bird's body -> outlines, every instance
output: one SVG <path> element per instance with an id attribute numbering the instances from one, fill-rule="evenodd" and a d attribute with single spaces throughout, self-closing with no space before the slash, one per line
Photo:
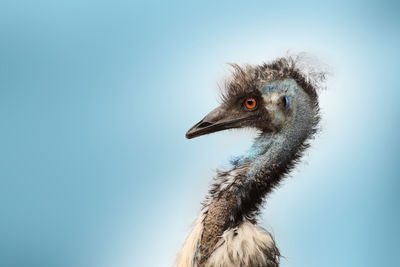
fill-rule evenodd
<path id="1" fill-rule="evenodd" d="M 242 266 L 256 267 L 279 266 L 280 253 L 271 234 L 258 225 L 256 219 L 265 196 L 277 186 L 285 174 L 292 168 L 304 149 L 308 146 L 307 141 L 315 132 L 319 118 L 318 113 L 317 84 L 303 76 L 292 58 L 281 58 L 272 63 L 254 67 L 248 66 L 241 68 L 236 65 L 233 79 L 227 83 L 222 105 L 213 111 L 188 131 L 187 136 L 189 138 L 221 130 L 232 128 L 252 127 L 259 130 L 260 134 L 246 154 L 232 161 L 232 167 L 226 171 L 218 171 L 213 185 L 190 234 L 177 258 L 176 265 L 180 267 L 219 267 Z"/>

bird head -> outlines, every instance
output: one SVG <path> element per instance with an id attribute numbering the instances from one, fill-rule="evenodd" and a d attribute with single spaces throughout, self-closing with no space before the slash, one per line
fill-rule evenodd
<path id="1" fill-rule="evenodd" d="M 186 135 L 188 139 L 219 131 L 228 129 L 250 127 L 265 132 L 279 131 L 283 128 L 289 126 L 299 112 L 305 120 L 312 122 L 317 120 L 318 103 L 316 91 L 316 87 L 313 83 L 309 82 L 297 67 L 295 60 L 291 58 L 281 58 L 271 63 L 258 66 L 251 66 L 247 65 L 243 67 L 233 64 L 231 65 L 234 69 L 231 80 L 227 80 L 222 97 L 222 102 L 220 106 L 213 110 L 208 114 L 199 122 L 189 129 Z M 325 77 L 320 77 L 321 81 Z M 324 75 L 321 71 L 320 75 Z"/>

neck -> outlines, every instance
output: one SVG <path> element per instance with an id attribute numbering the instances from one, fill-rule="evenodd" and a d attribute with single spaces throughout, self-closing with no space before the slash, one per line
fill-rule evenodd
<path id="1" fill-rule="evenodd" d="M 240 165 L 247 165 L 246 170 L 240 182 L 232 184 L 233 191 L 236 199 L 235 212 L 235 218 L 253 218 L 257 212 L 266 195 L 272 191 L 280 182 L 284 176 L 290 171 L 296 161 L 301 155 L 302 151 L 308 146 L 306 142 L 312 135 L 315 131 L 315 126 L 317 122 L 318 118 L 316 111 L 310 104 L 308 110 L 297 111 L 291 122 L 287 123 L 290 127 L 282 127 L 279 131 L 262 133 L 256 140 L 241 162 L 243 162 L 236 167 L 240 168 Z"/>
<path id="2" fill-rule="evenodd" d="M 307 138 L 311 136 L 313 132 L 313 124 L 311 120 L 307 123 L 298 117 L 291 126 L 290 128 L 284 128 L 276 132 L 269 132 L 263 133 L 257 138 L 244 158 L 250 162 L 251 167 L 247 174 L 248 178 L 263 176 L 272 168 L 285 168 L 290 163 L 293 156 L 300 152 Z"/>

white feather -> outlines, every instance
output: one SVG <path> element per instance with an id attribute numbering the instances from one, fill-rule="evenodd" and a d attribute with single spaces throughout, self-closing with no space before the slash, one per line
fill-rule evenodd
<path id="1" fill-rule="evenodd" d="M 175 262 L 175 266 L 178 267 L 190 267 L 194 266 L 194 260 L 196 253 L 197 248 L 199 241 L 200 241 L 203 230 L 204 210 L 202 210 L 202 211 L 196 220 L 193 224 L 193 228 L 191 232 L 185 241 L 185 242 L 181 250 L 178 254 Z"/>
<path id="2" fill-rule="evenodd" d="M 271 262 L 271 257 L 266 256 L 266 253 L 278 254 L 272 256 L 277 260 L 279 252 L 277 251 L 274 240 L 268 232 L 262 228 L 247 221 L 246 221 L 236 228 L 225 231 L 216 246 L 216 249 L 207 262 L 206 267 L 233 267 L 242 266 L 251 267 L 272 266 L 276 266 L 276 262 Z"/>

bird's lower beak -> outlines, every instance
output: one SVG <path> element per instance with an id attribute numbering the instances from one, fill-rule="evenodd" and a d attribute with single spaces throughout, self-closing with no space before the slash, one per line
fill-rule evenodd
<path id="1" fill-rule="evenodd" d="M 205 116 L 202 120 L 189 129 L 186 134 L 186 138 L 191 139 L 203 135 L 213 133 L 215 132 L 233 128 L 238 128 L 242 127 L 244 122 L 254 117 L 252 116 L 242 117 L 238 117 L 231 113 L 226 111 L 223 107 L 218 107 Z"/>

